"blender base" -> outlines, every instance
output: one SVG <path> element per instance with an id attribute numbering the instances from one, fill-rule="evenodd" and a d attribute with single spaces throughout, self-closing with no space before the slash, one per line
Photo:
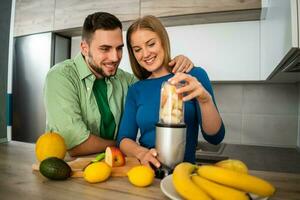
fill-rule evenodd
<path id="1" fill-rule="evenodd" d="M 158 168 L 157 168 L 151 164 L 151 166 L 153 169 L 155 173 L 155 178 L 162 179 L 167 176 L 173 173 L 173 169 L 172 169 L 169 167 L 165 165 L 161 164 L 162 165 Z"/>

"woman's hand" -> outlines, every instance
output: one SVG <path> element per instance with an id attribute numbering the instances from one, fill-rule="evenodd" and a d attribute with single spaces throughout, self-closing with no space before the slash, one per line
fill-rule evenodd
<path id="1" fill-rule="evenodd" d="M 213 100 L 212 99 L 211 96 L 198 80 L 194 77 L 188 74 L 187 74 L 179 72 L 175 74 L 175 76 L 168 80 L 172 84 L 176 84 L 182 82 L 186 83 L 181 87 L 176 90 L 176 92 L 180 94 L 184 94 L 183 100 L 186 101 L 196 98 L 200 104 L 203 104 Z"/>
<path id="2" fill-rule="evenodd" d="M 173 66 L 172 72 L 174 73 L 179 72 L 189 72 L 194 66 L 194 65 L 191 60 L 187 57 L 183 55 L 178 55 L 169 62 L 169 66 L 171 67 Z"/>
<path id="3" fill-rule="evenodd" d="M 153 147 L 152 149 L 148 150 L 150 149 L 142 149 L 144 150 L 140 152 L 137 156 L 141 163 L 141 164 L 146 165 L 150 167 L 151 167 L 150 164 L 151 162 L 155 167 L 159 168 L 160 167 L 160 163 L 157 159 L 156 156 L 157 158 L 157 152 Z"/>

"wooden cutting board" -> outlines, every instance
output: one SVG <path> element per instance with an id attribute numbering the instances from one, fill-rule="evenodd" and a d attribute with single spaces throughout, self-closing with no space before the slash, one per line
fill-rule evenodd
<path id="1" fill-rule="evenodd" d="M 71 177 L 75 178 L 79 177 L 83 177 L 83 172 L 84 168 L 96 157 L 84 157 L 80 158 L 76 158 L 76 159 L 72 161 L 68 161 L 67 164 L 71 167 L 72 171 L 72 173 Z M 133 167 L 141 164 L 140 163 L 137 158 L 131 157 L 126 157 L 126 163 L 124 166 L 118 167 L 112 167 L 112 172 L 111 176 L 116 177 L 122 177 L 127 176 L 127 172 Z M 38 171 L 39 169 L 39 163 L 36 163 L 32 165 L 32 170 L 34 170 Z"/>

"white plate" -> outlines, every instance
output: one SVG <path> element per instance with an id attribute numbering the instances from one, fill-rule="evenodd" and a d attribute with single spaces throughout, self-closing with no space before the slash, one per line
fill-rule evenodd
<path id="1" fill-rule="evenodd" d="M 172 175 L 170 175 L 161 180 L 160 187 L 163 193 L 168 197 L 173 200 L 183 200 L 179 194 L 176 191 L 173 185 L 172 180 Z M 250 194 L 251 198 L 254 200 L 266 200 L 269 198 L 267 197 L 258 197 L 255 195 Z"/>

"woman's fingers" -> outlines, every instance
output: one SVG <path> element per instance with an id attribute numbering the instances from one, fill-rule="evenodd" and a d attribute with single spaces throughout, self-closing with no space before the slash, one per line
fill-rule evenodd
<path id="1" fill-rule="evenodd" d="M 184 85 L 176 90 L 176 92 L 180 94 L 184 94 L 183 100 L 186 101 L 196 98 L 201 102 L 203 103 L 206 102 L 211 99 L 211 96 L 210 95 L 198 80 L 194 77 L 190 75 L 182 73 L 176 73 L 175 76 L 170 79 L 169 80 L 170 83 L 175 85 L 179 83 L 184 81 L 185 83 Z"/>
<path id="2" fill-rule="evenodd" d="M 160 166 L 160 162 L 156 159 L 157 153 L 158 152 L 154 149 L 150 149 L 145 155 L 143 159 L 141 160 L 141 164 L 146 165 L 150 167 L 150 163 L 152 163 L 155 167 L 159 168 Z"/>
<path id="3" fill-rule="evenodd" d="M 188 80 L 191 76 L 187 74 L 180 72 L 179 72 L 175 74 L 176 75 L 169 79 L 169 81 L 170 83 L 175 85 L 181 82 L 182 81 L 188 81 Z"/>

